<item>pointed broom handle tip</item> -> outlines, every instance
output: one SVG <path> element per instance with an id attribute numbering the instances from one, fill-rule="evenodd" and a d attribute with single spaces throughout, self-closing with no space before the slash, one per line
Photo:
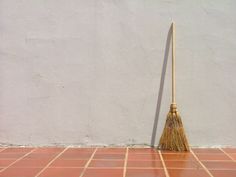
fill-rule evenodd
<path id="1" fill-rule="evenodd" d="M 175 39 L 175 22 L 172 22 L 171 26 L 172 28 L 172 34 Z"/>

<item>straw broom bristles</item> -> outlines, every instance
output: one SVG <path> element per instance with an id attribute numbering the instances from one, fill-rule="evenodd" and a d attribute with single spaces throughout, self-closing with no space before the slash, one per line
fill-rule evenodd
<path id="1" fill-rule="evenodd" d="M 180 151 L 189 151 L 189 147 L 188 143 L 183 126 L 181 118 L 177 110 L 177 108 L 176 104 L 171 104 L 169 113 L 168 113 L 165 125 L 159 144 L 159 148 L 163 150 Z"/>

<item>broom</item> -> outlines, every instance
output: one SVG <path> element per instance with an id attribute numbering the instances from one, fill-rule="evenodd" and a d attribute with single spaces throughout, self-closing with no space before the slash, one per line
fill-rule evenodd
<path id="1" fill-rule="evenodd" d="M 171 102 L 169 113 L 168 113 L 164 129 L 161 137 L 159 143 L 159 149 L 165 150 L 178 151 L 189 151 L 189 147 L 187 139 L 184 130 L 180 115 L 179 114 L 177 110 L 177 108 L 175 100 L 175 25 L 176 24 L 172 23 L 172 104 Z"/>

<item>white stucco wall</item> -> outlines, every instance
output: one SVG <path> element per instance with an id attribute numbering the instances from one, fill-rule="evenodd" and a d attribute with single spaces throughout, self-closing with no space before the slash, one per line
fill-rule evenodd
<path id="1" fill-rule="evenodd" d="M 236 146 L 236 118 L 234 112 L 236 108 L 236 0 L 183 0 L 179 1 L 171 0 L 78 0 L 0 0 L 0 144 L 29 145 L 112 145 L 145 144 L 150 145 L 156 112 L 157 102 L 164 59 L 168 30 L 173 19 L 176 23 L 177 33 L 177 102 L 191 146 L 224 146 L 229 145 Z M 169 59 L 167 67 L 156 137 L 157 145 L 162 130 L 171 99 L 170 70 L 171 63 Z"/>

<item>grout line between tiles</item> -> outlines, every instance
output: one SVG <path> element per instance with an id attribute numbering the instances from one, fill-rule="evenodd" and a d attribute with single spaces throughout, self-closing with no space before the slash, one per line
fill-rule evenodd
<path id="1" fill-rule="evenodd" d="M 221 151 L 233 161 L 235 162 L 236 160 L 235 160 L 226 152 L 221 148 L 219 148 Z"/>
<path id="2" fill-rule="evenodd" d="M 70 147 L 67 147 L 62 151 L 48 163 L 42 170 L 37 173 L 35 177 L 37 177 L 47 168 L 61 155 Z"/>
<path id="3" fill-rule="evenodd" d="M 195 158 L 200 164 L 206 172 L 207 172 L 209 176 L 214 177 L 206 167 L 199 159 L 196 155 L 191 149 L 190 151 Z"/>
<path id="4" fill-rule="evenodd" d="M 95 149 L 90 158 L 86 164 L 84 168 L 79 177 L 82 177 L 84 174 L 89 165 L 93 158 L 98 148 L 95 148 Z"/>
<path id="5" fill-rule="evenodd" d="M 234 171 L 236 169 L 232 169 L 228 168 L 229 169 L 225 168 L 212 168 L 208 169 L 210 170 L 214 171 L 212 170 L 217 171 L 221 171 L 219 170 L 224 171 L 232 171 L 233 170 Z M 224 176 L 223 175 L 223 177 L 224 177 Z M 232 176 L 231 175 L 231 177 L 232 177 Z M 235 177 L 235 176 L 234 175 L 234 177 Z"/>
<path id="6" fill-rule="evenodd" d="M 125 160 L 124 163 L 123 176 L 124 177 L 126 176 L 127 164 L 128 159 L 129 147 L 127 147 L 126 150 Z"/>
<path id="7" fill-rule="evenodd" d="M 0 170 L 0 172 L 2 172 L 8 168 L 13 165 L 17 162 L 19 161 L 31 153 L 36 150 L 36 149 L 37 148 L 33 149 L 29 152 L 20 157 L 13 162 L 11 163 L 7 166 Z"/>
<path id="8" fill-rule="evenodd" d="M 167 169 L 162 155 L 160 150 L 158 150 L 158 152 L 160 156 L 161 161 L 163 166 L 166 177 L 170 177 L 170 176 Z"/>

